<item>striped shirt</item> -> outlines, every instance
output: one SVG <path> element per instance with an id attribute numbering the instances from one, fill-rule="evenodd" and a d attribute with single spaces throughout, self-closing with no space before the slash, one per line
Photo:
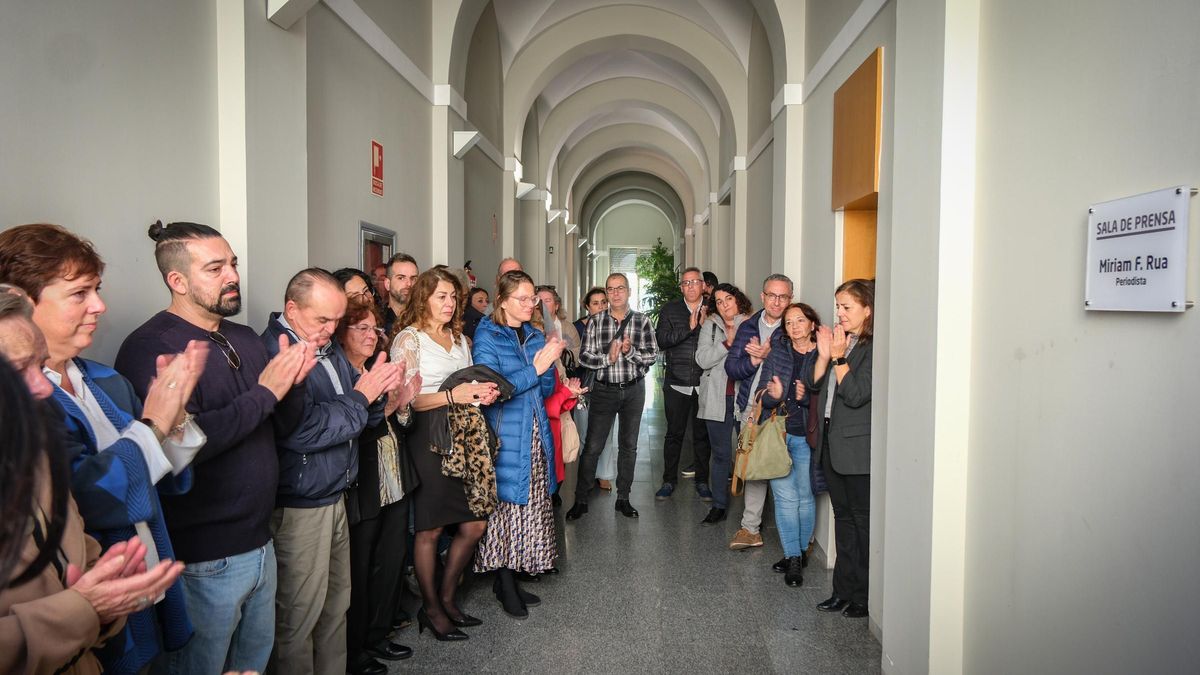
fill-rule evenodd
<path id="1" fill-rule="evenodd" d="M 614 364 L 609 362 L 608 353 L 620 324 L 607 310 L 592 317 L 587 326 L 579 362 L 584 366 L 596 370 L 596 381 L 613 384 L 619 384 L 631 382 L 642 377 L 656 359 L 658 349 L 653 328 L 648 318 L 640 312 L 629 310 L 628 321 L 624 334 L 631 342 L 631 350 L 626 354 L 620 354 Z"/>

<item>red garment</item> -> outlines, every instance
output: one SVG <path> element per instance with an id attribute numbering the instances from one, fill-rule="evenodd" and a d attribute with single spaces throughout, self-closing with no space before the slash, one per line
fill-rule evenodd
<path id="1" fill-rule="evenodd" d="M 551 396 L 545 399 L 545 406 L 551 429 L 551 434 L 554 446 L 555 466 L 555 475 L 560 482 L 565 474 L 565 465 L 563 459 L 561 425 L 561 415 L 576 407 L 578 400 L 574 395 L 564 384 L 561 380 L 556 380 L 555 390 Z"/>

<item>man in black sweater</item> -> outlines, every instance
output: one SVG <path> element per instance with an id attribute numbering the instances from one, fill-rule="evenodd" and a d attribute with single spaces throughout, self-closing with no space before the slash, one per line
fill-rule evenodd
<path id="1" fill-rule="evenodd" d="M 196 634 L 182 650 L 164 655 L 154 665 L 155 672 L 186 673 L 264 671 L 271 652 L 275 625 L 276 560 L 269 527 L 279 478 L 275 430 L 288 431 L 299 422 L 305 396 L 300 384 L 316 362 L 313 347 L 303 344 L 288 346 L 270 360 L 260 337 L 247 327 L 224 319 L 240 312 L 241 304 L 237 259 L 226 240 L 212 227 L 190 223 L 173 223 L 163 228 L 158 222 L 151 229 L 157 264 L 171 293 L 171 304 L 126 337 L 114 365 L 145 398 L 159 355 L 179 353 L 191 339 L 208 341 L 213 348 L 187 408 L 209 439 L 193 461 L 194 483 L 191 492 L 176 496 L 161 496 L 166 522 L 177 556 L 188 563 L 183 579 L 189 612 Z"/>
<path id="2" fill-rule="evenodd" d="M 706 306 L 703 299 L 704 283 L 701 271 L 693 266 L 683 271 L 680 284 L 684 298 L 668 302 L 661 308 L 655 338 L 667 361 L 663 391 L 664 409 L 667 425 L 663 448 L 664 462 L 663 483 L 655 498 L 663 501 L 671 496 L 678 480 L 680 455 L 687 424 L 691 425 L 696 490 L 702 500 L 711 502 L 712 494 L 708 485 L 710 450 L 706 424 L 701 420 L 697 421 L 698 399 L 697 389 L 703 372 L 695 360 L 699 331 L 706 317 Z"/>

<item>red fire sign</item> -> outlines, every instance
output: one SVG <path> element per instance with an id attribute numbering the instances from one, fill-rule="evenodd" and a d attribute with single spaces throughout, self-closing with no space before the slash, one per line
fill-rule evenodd
<path id="1" fill-rule="evenodd" d="M 371 143 L 372 153 L 372 165 L 371 169 L 372 183 L 372 193 L 378 196 L 383 196 L 383 146 L 378 142 L 372 139 Z"/>

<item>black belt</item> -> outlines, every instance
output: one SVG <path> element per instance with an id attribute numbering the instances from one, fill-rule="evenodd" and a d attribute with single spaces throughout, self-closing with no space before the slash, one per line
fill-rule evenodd
<path id="1" fill-rule="evenodd" d="M 620 383 L 613 383 L 597 380 L 597 383 L 606 387 L 613 388 L 621 390 L 629 388 L 638 384 L 645 378 L 641 376 L 631 381 Z"/>

